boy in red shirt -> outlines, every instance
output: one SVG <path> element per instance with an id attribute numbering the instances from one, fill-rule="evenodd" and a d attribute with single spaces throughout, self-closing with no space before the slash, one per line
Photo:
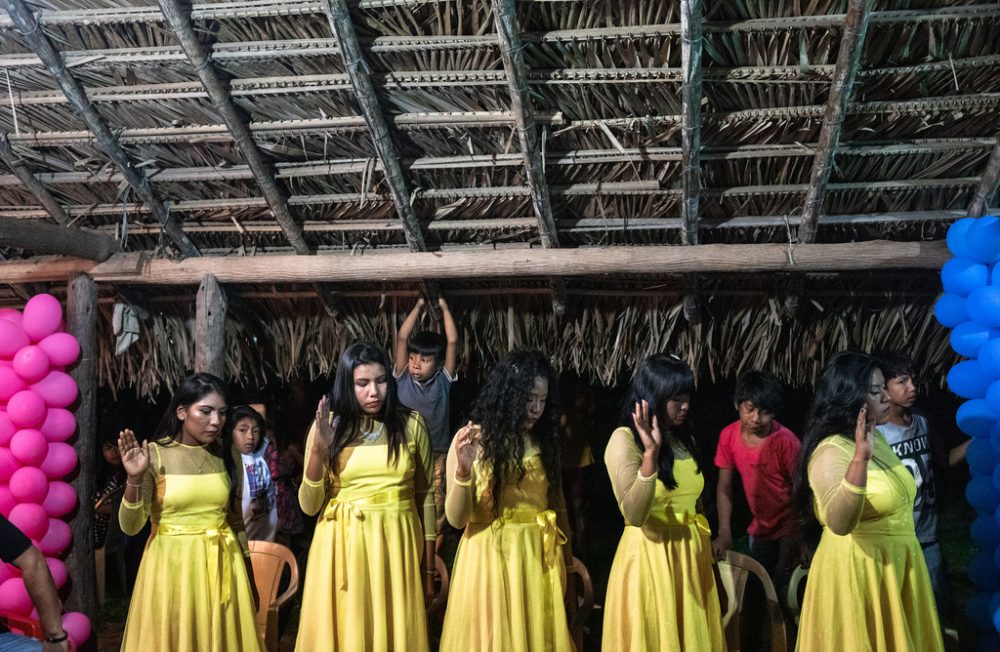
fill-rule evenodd
<path id="1" fill-rule="evenodd" d="M 734 400 L 740 419 L 722 430 L 714 461 L 719 470 L 717 501 L 719 532 L 712 545 L 716 558 L 722 558 L 731 546 L 732 485 L 734 468 L 739 472 L 753 520 L 748 528 L 750 554 L 765 567 L 779 592 L 787 581 L 787 568 L 791 536 L 795 526 L 791 505 L 791 498 L 794 470 L 801 443 L 796 435 L 775 420 L 773 415 L 781 408 L 783 389 L 779 381 L 768 373 L 752 371 L 741 376 L 737 382 Z"/>

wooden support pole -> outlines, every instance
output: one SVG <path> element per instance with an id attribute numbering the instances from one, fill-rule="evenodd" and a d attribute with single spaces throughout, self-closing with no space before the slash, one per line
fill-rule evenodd
<path id="1" fill-rule="evenodd" d="M 195 343 L 195 371 L 211 373 L 225 380 L 225 319 L 227 311 L 227 302 L 225 294 L 216 277 L 209 272 L 203 276 L 197 293 Z M 210 260 L 208 257 L 200 260 Z"/>
<path id="2" fill-rule="evenodd" d="M 96 231 L 58 226 L 38 221 L 6 217 L 0 219 L 0 246 L 24 249 L 34 254 L 54 254 L 99 261 L 103 261 L 121 250 L 117 242 L 110 236 Z"/>
<path id="3" fill-rule="evenodd" d="M 987 164 L 968 210 L 968 216 L 973 217 L 981 217 L 996 192 L 1000 178 L 1000 136 L 998 136 L 997 142 L 992 151 Z"/>
<path id="4" fill-rule="evenodd" d="M 324 0 L 323 7 L 339 47 L 346 70 L 349 76 L 362 114 L 370 134 L 397 212 L 402 223 L 406 240 L 412 252 L 426 251 L 424 237 L 417 220 L 394 140 L 382 110 L 372 78 L 372 73 L 364 57 L 346 0 Z"/>
<path id="5" fill-rule="evenodd" d="M 519 140 L 534 212 L 538 221 L 539 238 L 543 247 L 554 248 L 559 246 L 557 227 L 554 219 L 539 141 L 538 128 L 535 119 L 535 113 L 530 96 L 527 69 L 524 59 L 522 42 L 516 15 L 515 0 L 491 0 L 500 48 L 500 53 L 506 74 L 511 100 L 511 109 Z"/>
<path id="6" fill-rule="evenodd" d="M 301 227 L 289 210 L 287 194 L 277 183 L 273 167 L 260 150 L 249 128 L 249 116 L 235 105 L 227 83 L 214 66 L 209 51 L 198 39 L 191 20 L 191 5 L 174 0 L 158 0 L 160 8 L 207 93 L 229 130 L 271 211 L 296 253 L 301 254 L 312 254 L 303 237 Z"/>
<path id="7" fill-rule="evenodd" d="M 698 245 L 700 241 L 699 230 L 699 204 L 701 189 L 700 153 L 701 145 L 702 59 L 703 40 L 702 35 L 703 8 L 701 0 L 680 0 L 681 13 L 682 97 L 681 131 L 682 143 L 682 163 L 681 240 L 683 245 Z M 683 307 L 685 318 L 693 324 L 701 321 L 699 281 L 695 275 L 686 277 Z"/>
<path id="8" fill-rule="evenodd" d="M 38 200 L 52 219 L 57 223 L 64 226 L 69 225 L 70 219 L 63 208 L 45 185 L 35 177 L 34 173 L 21 161 L 9 143 L 6 132 L 0 132 L 0 157 L 18 179 Z"/>
<path id="9" fill-rule="evenodd" d="M 97 614 L 97 588 L 94 552 L 94 508 L 92 498 L 95 494 L 98 463 L 98 446 L 96 425 L 97 381 L 97 341 L 98 291 L 96 282 L 86 274 L 77 274 L 70 279 L 67 290 L 67 329 L 78 339 L 81 349 L 80 358 L 70 373 L 78 386 L 79 396 L 75 413 L 77 424 L 77 437 L 74 445 L 79 461 L 78 473 L 72 483 L 79 499 L 77 511 L 71 522 L 72 542 L 66 565 L 73 587 L 65 606 L 67 610 L 82 612 L 93 621 Z"/>
<path id="10" fill-rule="evenodd" d="M 154 194 L 146 177 L 135 168 L 132 161 L 95 107 L 89 100 L 82 85 L 70 71 L 40 24 L 39 19 L 23 0 L 1 0 L 21 38 L 25 40 L 49 71 L 80 117 L 87 125 L 98 145 L 125 176 L 130 187 L 140 199 L 148 207 L 183 256 L 198 257 L 199 252 L 166 208 Z"/>

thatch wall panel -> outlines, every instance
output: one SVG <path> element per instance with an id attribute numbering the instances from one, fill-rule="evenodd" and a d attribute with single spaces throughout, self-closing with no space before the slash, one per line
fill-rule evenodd
<path id="1" fill-rule="evenodd" d="M 1000 17 L 986 18 L 946 20 L 900 24 L 874 24 L 869 27 L 861 62 L 862 68 L 896 65 L 920 64 L 930 61 L 942 61 L 994 54 L 1000 54 Z"/>
<path id="2" fill-rule="evenodd" d="M 847 0 L 788 0 L 780 2 L 773 2 L 766 0 L 712 0 L 706 4 L 705 15 L 707 20 L 720 21 L 739 21 L 753 19 L 808 16 L 823 14 L 836 14 L 846 12 Z"/>
<path id="3" fill-rule="evenodd" d="M 677 3 L 661 2 L 654 0 L 639 0 L 631 2 L 622 2 L 618 0 L 591 0 L 587 2 L 519 2 L 517 6 L 518 20 L 522 31 L 547 31 L 571 29 L 584 29 L 678 23 L 680 19 Z"/>
<path id="4" fill-rule="evenodd" d="M 436 219 L 461 220 L 475 220 L 479 218 L 497 219 L 533 216 L 531 201 L 529 195 L 521 196 L 491 197 L 486 198 L 466 197 L 451 199 L 432 200 L 422 199 L 418 202 L 418 208 L 429 215 L 436 214 Z M 553 199 L 553 210 L 558 213 L 560 200 Z"/>
<path id="5" fill-rule="evenodd" d="M 547 165 L 546 176 L 551 185 L 568 185 L 576 183 L 594 183 L 596 179 L 607 182 L 657 181 L 663 187 L 680 187 L 680 161 L 664 161 L 650 162 L 639 161 L 635 162 L 565 165 Z"/>
<path id="6" fill-rule="evenodd" d="M 387 72 L 395 70 L 427 70 L 450 71 L 499 70 L 503 68 L 498 46 L 486 47 L 474 46 L 466 48 L 441 48 L 421 50 L 389 51 L 385 49 L 369 47 L 366 52 L 367 60 L 374 71 Z"/>
<path id="7" fill-rule="evenodd" d="M 635 216 L 654 218 L 669 217 L 679 217 L 681 197 L 679 193 L 666 195 L 622 194 L 575 195 L 562 197 L 554 201 L 571 217 L 611 218 L 626 219 Z"/>
<path id="8" fill-rule="evenodd" d="M 840 29 L 812 28 L 794 28 L 754 32 L 706 32 L 703 36 L 703 43 L 706 69 L 710 65 L 730 67 L 757 66 L 810 66 L 835 64 L 840 40 Z M 780 2 L 767 4 L 779 5 L 784 4 Z"/>
<path id="9" fill-rule="evenodd" d="M 773 158 L 754 158 L 725 160 L 713 159 L 707 160 L 703 158 L 701 162 L 702 176 L 702 185 L 706 187 L 723 187 L 773 184 L 778 180 L 791 184 L 808 184 L 813 163 L 813 157 L 803 157 Z"/>
<path id="10" fill-rule="evenodd" d="M 777 115 L 773 117 L 750 120 L 720 119 L 709 114 L 704 117 L 702 131 L 702 146 L 734 146 L 752 143 L 762 145 L 769 144 L 794 144 L 806 142 L 817 142 L 822 123 L 822 117 L 785 117 Z M 851 123 L 854 116 L 848 115 L 846 123 Z"/>
<path id="11" fill-rule="evenodd" d="M 525 186 L 527 183 L 524 165 L 489 168 L 485 167 L 480 168 L 476 167 L 444 169 L 410 169 L 408 175 L 412 186 L 418 188 L 453 188 L 507 186 Z M 547 177 L 550 183 L 553 182 L 552 167 L 547 169 Z"/>
<path id="12" fill-rule="evenodd" d="M 581 119 L 603 119 L 626 118 L 647 114 L 658 115 L 678 115 L 681 110 L 680 83 L 654 81 L 641 83 L 603 83 L 590 85 L 549 83 L 532 85 L 531 89 L 535 107 L 538 111 L 549 112 L 562 111 L 565 117 L 572 120 Z"/>
<path id="13" fill-rule="evenodd" d="M 494 30 L 490 0 L 451 0 L 410 5 L 372 8 L 353 7 L 351 11 L 353 20 L 360 36 L 425 36 L 448 35 L 481 35 Z"/>
<path id="14" fill-rule="evenodd" d="M 904 190 L 860 191 L 845 191 L 828 193 L 827 212 L 831 214 L 841 214 L 849 212 L 873 213 L 922 210 L 925 206 L 935 206 L 943 210 L 967 208 L 975 189 L 972 185 L 950 187 Z"/>
<path id="15" fill-rule="evenodd" d="M 997 63 L 977 67 L 903 74 L 897 75 L 860 76 L 855 86 L 854 98 L 860 101 L 895 101 L 946 96 L 950 94 L 1000 93 L 1000 80 L 992 67 Z"/>
<path id="16" fill-rule="evenodd" d="M 823 75 L 803 75 L 803 79 L 787 80 L 745 80 L 721 82 L 709 80 L 703 84 L 704 97 L 708 99 L 707 110 L 719 112 L 739 111 L 748 106 L 759 108 L 768 108 L 818 105 L 825 104 L 830 88 L 830 79 Z"/>
<path id="17" fill-rule="evenodd" d="M 849 114 L 845 121 L 842 139 L 860 142 L 930 138 L 966 138 L 995 137 L 997 129 L 997 110 L 1000 105 L 1000 101 L 995 101 L 990 105 L 960 109 L 954 109 L 929 107 L 925 113 L 901 113 L 889 112 L 878 114 Z"/>
<path id="18" fill-rule="evenodd" d="M 681 62 L 680 34 L 664 34 L 647 36 L 624 36 L 618 39 L 566 40 L 555 42 L 526 42 L 524 52 L 526 65 L 533 69 L 588 68 L 638 68 L 679 67 Z"/>
<path id="19" fill-rule="evenodd" d="M 278 180 L 294 195 L 337 194 L 358 193 L 385 197 L 389 196 L 389 187 L 380 171 L 372 169 L 366 174 L 326 175 L 318 176 L 285 178 Z"/>
<path id="20" fill-rule="evenodd" d="M 381 105 L 384 112 L 391 114 L 398 113 L 472 112 L 489 111 L 509 111 L 511 103 L 510 96 L 506 83 L 498 84 L 481 85 L 471 84 L 456 86 L 436 86 L 429 84 L 420 88 L 383 88 L 380 94 L 382 99 Z"/>
<path id="21" fill-rule="evenodd" d="M 984 168 L 990 151 L 982 149 L 948 151 L 932 154 L 889 154 L 862 156 L 838 156 L 831 177 L 831 182 L 853 181 L 858 182 L 866 181 L 870 182 L 908 179 L 957 178 L 978 176 Z"/>
<path id="22" fill-rule="evenodd" d="M 359 115 L 357 104 L 352 91 L 348 86 L 323 92 L 300 93 L 283 95 L 271 95 L 252 97 L 234 97 L 235 103 L 251 115 L 253 122 L 280 121 L 329 117 L 354 116 Z"/>
<path id="23" fill-rule="evenodd" d="M 519 152 L 519 142 L 513 125 L 505 127 L 469 129 L 463 128 L 443 128 L 437 127 L 397 131 L 395 141 L 403 158 L 418 158 L 422 156 L 440 157 L 453 156 L 457 153 L 466 154 L 506 154 Z"/>
<path id="24" fill-rule="evenodd" d="M 667 123 L 659 121 L 648 121 L 637 117 L 625 124 L 605 125 L 606 129 L 590 125 L 571 125 L 567 127 L 554 127 L 550 130 L 548 138 L 548 149 L 554 151 L 565 151 L 595 149 L 642 148 L 661 147 L 680 147 L 680 121 Z"/>
<path id="25" fill-rule="evenodd" d="M 80 117 L 67 112 L 67 106 L 25 105 L 18 107 L 15 120 L 15 115 L 7 104 L 6 110 L 0 110 L 0 130 L 10 133 L 38 131 L 87 130 L 86 124 Z"/>

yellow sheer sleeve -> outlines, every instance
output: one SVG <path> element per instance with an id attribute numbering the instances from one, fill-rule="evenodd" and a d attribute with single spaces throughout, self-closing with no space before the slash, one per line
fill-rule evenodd
<path id="1" fill-rule="evenodd" d="M 641 527 L 645 522 L 651 509 L 655 492 L 657 476 L 646 477 L 641 475 L 642 455 L 635 443 L 632 432 L 629 428 L 622 427 L 615 430 L 610 439 L 605 452 L 605 462 L 612 484 L 614 495 L 627 525 Z"/>
<path id="2" fill-rule="evenodd" d="M 845 475 L 853 457 L 854 443 L 835 435 L 820 443 L 810 457 L 808 468 L 809 483 L 815 497 L 819 520 L 827 525 L 836 535 L 848 535 L 859 524 L 865 501 L 866 491 L 865 487 L 858 487 L 845 480 Z M 834 441 L 834 438 L 843 439 L 843 443 Z"/>
<path id="3" fill-rule="evenodd" d="M 139 501 L 133 503 L 123 498 L 119 508 L 119 522 L 123 533 L 130 536 L 134 536 L 140 532 L 149 518 L 151 513 L 157 479 L 161 466 L 159 448 L 154 442 L 148 445 L 150 456 L 149 466 L 142 480 L 141 497 Z"/>
<path id="4" fill-rule="evenodd" d="M 474 500 L 476 476 L 476 467 L 474 463 L 470 477 L 467 481 L 460 482 L 456 479 L 457 459 L 456 445 L 457 437 L 453 437 L 446 460 L 446 482 L 447 486 L 445 507 L 446 517 L 450 524 L 456 528 L 461 529 L 465 528 L 472 516 L 474 505 Z"/>
<path id="5" fill-rule="evenodd" d="M 300 505 L 304 513 L 311 516 L 317 514 L 326 502 L 326 486 L 329 470 L 329 460 L 323 460 L 323 470 L 322 478 L 317 481 L 312 481 L 306 476 L 304 471 L 298 494 Z M 313 441 L 316 435 L 316 425 L 314 421 L 311 426 L 307 437 L 303 470 L 309 467 L 310 459 L 313 454 Z"/>
<path id="6" fill-rule="evenodd" d="M 416 453 L 414 483 L 414 496 L 416 504 L 420 506 L 423 531 L 425 540 L 435 540 L 437 535 L 436 528 L 436 511 L 433 490 L 433 459 L 428 431 L 424 420 L 418 413 L 413 412 L 407 423 L 408 438 L 413 444 L 412 450 Z"/>

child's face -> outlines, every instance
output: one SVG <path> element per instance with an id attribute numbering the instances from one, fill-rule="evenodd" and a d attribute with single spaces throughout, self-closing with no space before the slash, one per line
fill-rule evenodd
<path id="1" fill-rule="evenodd" d="M 746 400 L 739 403 L 737 406 L 740 418 L 741 428 L 744 433 L 753 435 L 757 437 L 765 437 L 771 434 L 773 418 L 773 412 L 763 409 L 750 400 Z"/>
<path id="2" fill-rule="evenodd" d="M 689 412 L 690 402 L 690 396 L 685 394 L 670 398 L 666 402 L 664 409 L 664 415 L 666 422 L 665 427 L 670 427 L 682 425 L 685 421 Z"/>
<path id="3" fill-rule="evenodd" d="M 433 377 L 434 373 L 438 370 L 439 364 L 437 357 L 424 355 L 414 352 L 410 352 L 408 358 L 408 371 L 413 379 L 420 382 L 425 382 Z"/>
<path id="4" fill-rule="evenodd" d="M 122 464 L 120 453 L 117 445 L 112 442 L 104 442 L 102 446 L 102 453 L 103 457 L 108 464 L 114 466 L 118 466 Z"/>
<path id="5" fill-rule="evenodd" d="M 903 408 L 910 408 L 914 405 L 916 398 L 916 389 L 914 379 L 908 374 L 903 374 L 887 380 L 886 391 L 891 405 Z"/>
<path id="6" fill-rule="evenodd" d="M 379 415 L 387 395 L 388 379 L 384 365 L 376 363 L 369 363 L 356 367 L 353 374 L 355 395 L 359 409 L 365 414 L 371 416 Z"/>
<path id="7" fill-rule="evenodd" d="M 233 442 L 235 447 L 243 454 L 251 454 L 256 448 L 261 436 L 261 431 L 255 420 L 251 418 L 244 418 L 239 421 L 234 428 L 233 433 Z"/>

